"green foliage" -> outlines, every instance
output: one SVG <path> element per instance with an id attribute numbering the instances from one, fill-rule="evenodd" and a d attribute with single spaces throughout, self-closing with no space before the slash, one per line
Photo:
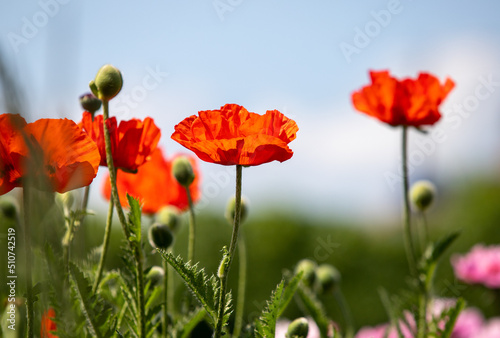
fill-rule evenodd
<path id="1" fill-rule="evenodd" d="M 127 194 L 127 197 L 130 208 L 128 215 L 128 225 L 130 233 L 129 241 L 136 243 L 141 243 L 141 208 L 138 200 L 135 198 Z"/>
<path id="2" fill-rule="evenodd" d="M 310 288 L 307 287 L 302 284 L 300 284 L 297 290 L 297 294 L 305 311 L 311 316 L 318 326 L 322 338 L 327 338 L 330 326 L 330 321 L 322 304 L 317 298 Z"/>
<path id="3" fill-rule="evenodd" d="M 177 321 L 175 325 L 173 334 L 173 338 L 188 338 L 193 330 L 199 323 L 205 319 L 206 315 L 206 310 L 202 307 L 197 307 L 196 309 L 185 315 Z"/>
<path id="4" fill-rule="evenodd" d="M 459 298 L 456 303 L 454 307 L 451 308 L 446 311 L 446 315 L 448 318 L 447 322 L 446 322 L 444 330 L 441 336 L 441 337 L 445 338 L 449 338 L 451 335 L 455 324 L 458 317 L 460 313 L 465 307 L 465 301 L 461 298 Z"/>

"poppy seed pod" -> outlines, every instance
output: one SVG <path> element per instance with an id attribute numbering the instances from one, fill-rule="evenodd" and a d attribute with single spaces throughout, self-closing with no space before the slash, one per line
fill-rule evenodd
<path id="1" fill-rule="evenodd" d="M 148 234 L 148 238 L 150 243 L 152 247 L 166 250 L 172 245 L 174 238 L 172 233 L 170 229 L 167 225 L 159 223 L 154 223 L 150 228 Z"/>
<path id="2" fill-rule="evenodd" d="M 303 283 L 308 286 L 310 287 L 313 285 L 316 278 L 315 271 L 317 267 L 317 264 L 313 261 L 309 259 L 301 259 L 297 264 L 295 268 L 295 274 L 297 274 L 301 272 L 303 273 L 302 278 Z"/>
<path id="3" fill-rule="evenodd" d="M 315 272 L 318 285 L 318 292 L 325 294 L 334 291 L 335 289 L 341 281 L 341 277 L 340 273 L 336 268 L 331 265 L 327 264 L 323 264 L 318 266 Z"/>
<path id="4" fill-rule="evenodd" d="M 303 317 L 295 319 L 293 322 L 292 321 L 288 327 L 288 328 L 287 332 L 285 336 L 287 338 L 306 338 L 308 334 L 309 330 L 309 325 L 307 319 Z"/>
<path id="5" fill-rule="evenodd" d="M 422 212 L 428 209 L 431 205 L 435 198 L 436 192 L 436 188 L 432 182 L 425 180 L 421 180 L 414 183 L 410 190 L 409 196 L 412 203 L 414 207 L 418 210 Z"/>
<path id="6" fill-rule="evenodd" d="M 172 232 L 176 232 L 181 225 L 182 220 L 179 214 L 179 210 L 175 207 L 171 206 L 164 206 L 156 213 L 155 218 L 156 222 L 164 224 L 168 226 Z"/>
<path id="7" fill-rule="evenodd" d="M 121 90 L 123 85 L 123 79 L 120 71 L 115 67 L 111 65 L 107 64 L 100 68 L 94 80 L 90 82 L 90 87 L 92 91 L 99 99 L 104 101 L 108 101 L 115 97 Z"/>
<path id="8" fill-rule="evenodd" d="M 183 156 L 178 156 L 173 162 L 172 171 L 174 176 L 178 182 L 180 184 L 185 187 L 189 187 L 189 185 L 194 181 L 195 175 L 191 163 L 187 157 Z"/>
<path id="9" fill-rule="evenodd" d="M 85 111 L 89 111 L 92 115 L 93 116 L 97 110 L 99 110 L 102 104 L 102 101 L 92 94 L 88 93 L 83 95 L 79 98 L 81 106 Z"/>
<path id="10" fill-rule="evenodd" d="M 153 266 L 148 272 L 146 275 L 146 279 L 150 280 L 152 285 L 155 285 L 159 283 L 163 280 L 164 276 L 164 269 L 158 266 Z"/>
<path id="11" fill-rule="evenodd" d="M 234 223 L 235 214 L 236 200 L 234 196 L 229 200 L 229 201 L 226 208 L 226 218 L 231 225 Z M 242 197 L 241 201 L 240 214 L 240 223 L 242 223 L 245 221 L 248 214 L 248 203 L 246 199 Z"/>

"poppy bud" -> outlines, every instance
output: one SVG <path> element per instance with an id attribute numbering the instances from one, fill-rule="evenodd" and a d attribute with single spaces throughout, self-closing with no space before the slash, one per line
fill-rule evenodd
<path id="1" fill-rule="evenodd" d="M 218 270 L 218 278 L 222 278 L 225 277 L 230 258 L 229 259 L 229 255 L 224 255 L 224 256 L 221 261 Z"/>
<path id="2" fill-rule="evenodd" d="M 0 214 L 7 218 L 11 219 L 15 219 L 17 216 L 19 207 L 15 199 L 9 196 L 3 196 L 0 200 Z"/>
<path id="3" fill-rule="evenodd" d="M 100 109 L 102 102 L 102 101 L 92 94 L 88 93 L 81 96 L 80 96 L 79 100 L 82 107 L 85 111 L 89 111 L 94 117 L 95 112 Z"/>
<path id="4" fill-rule="evenodd" d="M 182 221 L 180 216 L 179 211 L 176 207 L 170 206 L 164 206 L 156 213 L 155 218 L 156 222 L 164 224 L 168 226 L 172 232 L 176 232 L 181 225 Z"/>
<path id="5" fill-rule="evenodd" d="M 148 234 L 148 238 L 150 243 L 152 247 L 166 250 L 168 248 L 172 245 L 174 237 L 170 229 L 167 225 L 159 223 L 154 223 L 150 228 Z"/>
<path id="6" fill-rule="evenodd" d="M 288 327 L 287 333 L 286 333 L 285 337 L 288 338 L 306 338 L 308 334 L 309 329 L 309 325 L 307 319 L 303 317 L 294 320 Z"/>
<path id="7" fill-rule="evenodd" d="M 158 266 L 153 266 L 148 272 L 146 275 L 146 277 L 149 281 L 150 280 L 152 285 L 155 285 L 159 283 L 163 280 L 164 276 L 164 269 Z"/>
<path id="8" fill-rule="evenodd" d="M 315 272 L 318 283 L 319 292 L 325 294 L 329 292 L 333 291 L 340 282 L 341 276 L 339 272 L 336 268 L 331 265 L 327 264 L 323 264 L 318 266 Z"/>
<path id="9" fill-rule="evenodd" d="M 295 268 L 295 274 L 297 274 L 301 272 L 303 273 L 302 278 L 303 283 L 309 287 L 313 285 L 316 278 L 315 271 L 317 267 L 317 264 L 313 261 L 309 259 L 301 259 L 297 264 Z"/>
<path id="10" fill-rule="evenodd" d="M 90 82 L 90 87 L 92 91 L 99 99 L 108 101 L 115 97 L 119 93 L 122 88 L 123 83 L 123 79 L 121 73 L 118 69 L 111 65 L 107 64 L 100 68 L 94 80 Z"/>
<path id="11" fill-rule="evenodd" d="M 421 180 L 414 183 L 410 191 L 410 199 L 414 207 L 418 210 L 423 212 L 428 209 L 431 205 L 435 197 L 436 193 L 436 188 L 432 182 L 425 180 Z"/>
<path id="12" fill-rule="evenodd" d="M 179 156 L 173 161 L 172 170 L 174 176 L 180 185 L 187 187 L 194 181 L 195 175 L 191 164 L 188 158 L 184 156 Z"/>
<path id="13" fill-rule="evenodd" d="M 229 201 L 226 208 L 226 218 L 231 225 L 234 223 L 235 214 L 236 200 L 234 196 L 229 200 Z M 248 214 L 248 203 L 245 197 L 241 199 L 240 216 L 240 223 L 244 222 Z"/>

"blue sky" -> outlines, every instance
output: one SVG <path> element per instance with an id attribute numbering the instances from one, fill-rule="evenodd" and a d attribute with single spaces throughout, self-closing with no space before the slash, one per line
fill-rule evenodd
<path id="1" fill-rule="evenodd" d="M 275 108 L 297 121 L 300 129 L 296 140 L 290 144 L 296 155 L 285 163 L 272 163 L 244 170 L 244 193 L 256 210 L 268 210 L 270 205 L 277 205 L 284 210 L 299 210 L 306 213 L 379 220 L 399 216 L 400 187 L 388 178 L 398 173 L 400 132 L 353 110 L 350 94 L 368 83 L 368 70 L 388 69 L 397 77 L 414 77 L 421 71 L 431 72 L 443 80 L 448 76 L 458 84 L 442 107 L 444 118 L 433 128 L 438 130 L 434 136 L 411 133 L 412 179 L 429 178 L 445 190 L 451 182 L 468 178 L 471 174 L 498 175 L 500 167 L 500 94 L 500 38 L 499 3 L 495 1 L 315 1 L 203 0 L 181 1 L 92 1 L 62 0 L 22 1 L 0 3 L 0 48 L 26 93 L 27 119 L 66 117 L 79 121 L 82 116 L 77 97 L 88 91 L 88 83 L 103 64 L 111 63 L 123 71 L 124 88 L 111 106 L 118 119 L 153 117 L 162 130 L 161 146 L 170 154 L 185 150 L 169 138 L 176 123 L 201 110 L 217 109 L 226 103 L 237 103 L 256 113 Z M 234 191 L 232 169 L 202 162 L 204 193 L 207 207 L 220 208 Z M 94 188 L 93 205 L 97 208 L 105 203 Z"/>

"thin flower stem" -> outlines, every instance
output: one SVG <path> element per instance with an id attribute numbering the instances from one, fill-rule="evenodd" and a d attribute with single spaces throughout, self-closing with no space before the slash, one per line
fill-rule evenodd
<path id="1" fill-rule="evenodd" d="M 188 250 L 188 261 L 191 261 L 192 264 L 194 264 L 195 246 L 195 215 L 194 210 L 191 193 L 190 192 L 189 187 L 185 187 L 188 201 L 189 209 L 189 227 Z"/>
<path id="2" fill-rule="evenodd" d="M 168 284 L 168 288 L 166 289 L 167 295 L 166 299 L 168 312 L 174 319 L 175 315 L 175 302 L 174 295 L 175 297 L 174 276 L 174 272 L 173 267 L 169 265 L 166 261 L 163 261 L 167 268 L 165 271 L 167 279 Z M 174 253 L 173 248 L 170 249 L 173 256 Z M 168 275 L 167 273 L 168 270 Z"/>
<path id="3" fill-rule="evenodd" d="M 220 290 L 218 316 L 214 333 L 214 337 L 217 338 L 222 336 L 222 325 L 226 303 L 225 297 L 227 285 L 227 278 L 230 268 L 235 249 L 237 245 L 240 222 L 241 205 L 242 167 L 241 165 L 236 165 L 236 183 L 235 206 L 235 212 L 232 235 L 228 255 L 228 262 L 224 266 L 224 270 L 220 278 L 221 289 Z"/>
<path id="4" fill-rule="evenodd" d="M 65 235 L 62 241 L 63 255 L 63 262 L 65 271 L 67 275 L 68 277 L 69 275 L 69 267 L 70 247 L 73 236 L 75 219 L 74 218 L 68 219 L 69 215 L 70 214 L 65 212 L 66 219 L 65 223 L 67 228 Z"/>
<path id="5" fill-rule="evenodd" d="M 166 338 L 168 337 L 168 327 L 169 323 L 168 314 L 168 303 L 169 293 L 168 295 L 169 287 L 169 283 L 168 279 L 169 275 L 168 270 L 168 263 L 164 260 L 162 260 L 164 273 L 163 284 L 164 295 L 163 314 L 163 318 L 162 322 L 163 328 L 163 337 Z"/>
<path id="6" fill-rule="evenodd" d="M 354 325 L 352 317 L 346 301 L 340 288 L 338 288 L 335 292 L 335 297 L 342 313 L 344 318 L 346 327 L 345 328 L 345 338 L 350 338 L 354 337 Z"/>
<path id="7" fill-rule="evenodd" d="M 427 336 L 427 322 L 426 318 L 427 316 L 428 298 L 428 294 L 427 290 L 424 290 L 420 293 L 419 298 L 419 315 L 418 319 L 417 336 L 419 338 L 426 338 Z"/>
<path id="8" fill-rule="evenodd" d="M 247 260 L 246 246 L 244 238 L 241 232 L 238 242 L 239 269 L 238 284 L 238 294 L 236 307 L 235 314 L 235 321 L 233 333 L 232 337 L 239 337 L 241 331 L 243 319 L 244 306 L 245 300 L 246 282 Z"/>
<path id="9" fill-rule="evenodd" d="M 27 183 L 25 184 L 23 190 L 24 233 L 25 256 L 25 268 L 26 290 L 27 298 L 26 302 L 27 320 L 27 337 L 32 338 L 33 336 L 34 313 L 33 309 L 34 303 L 33 296 L 32 277 L 31 273 L 32 263 L 31 242 L 30 219 L 29 215 L 30 207 L 30 190 Z"/>
<path id="10" fill-rule="evenodd" d="M 108 211 L 104 236 L 103 242 L 103 246 L 101 255 L 97 271 L 96 279 L 95 279 L 93 287 L 93 293 L 95 294 L 97 291 L 102 275 L 106 258 L 107 253 L 110 240 L 112 224 L 113 213 L 114 205 L 113 197 L 111 195 L 108 208 Z"/>
<path id="11" fill-rule="evenodd" d="M 404 223 L 405 245 L 406 252 L 409 265 L 410 271 L 413 276 L 416 276 L 416 262 L 415 253 L 412 235 L 411 222 L 409 195 L 408 163 L 407 156 L 407 137 L 408 127 L 403 125 L 402 136 L 402 160 L 403 182 L 404 215 Z"/>
<path id="12" fill-rule="evenodd" d="M 113 161 L 110 136 L 106 122 L 109 116 L 109 100 L 102 100 L 103 114 L 103 126 L 105 142 L 106 158 L 110 176 L 111 194 L 122 228 L 132 250 L 133 250 L 136 263 L 137 273 L 136 279 L 138 305 L 139 307 L 138 319 L 139 325 L 139 337 L 146 337 L 145 326 L 145 319 L 144 283 L 142 264 L 142 253 L 140 243 L 138 244 L 129 240 L 130 236 L 130 232 L 127 226 L 126 218 L 119 198 L 116 182 L 116 175 L 117 173 Z"/>

